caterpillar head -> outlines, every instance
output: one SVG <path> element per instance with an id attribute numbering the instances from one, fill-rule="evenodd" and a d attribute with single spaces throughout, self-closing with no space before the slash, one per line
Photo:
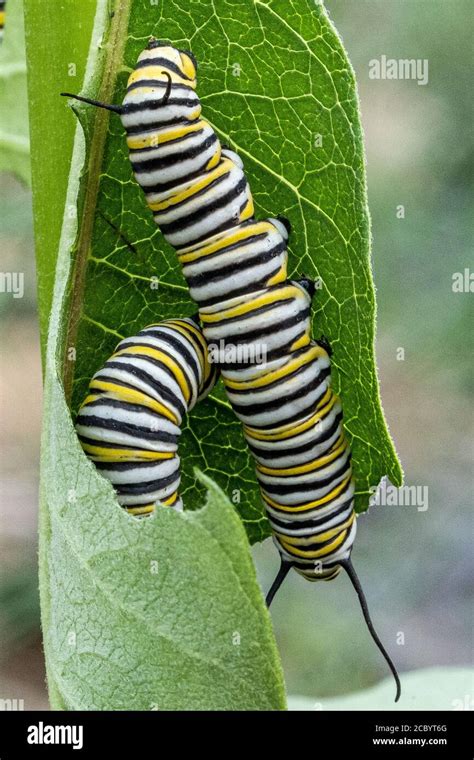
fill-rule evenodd
<path id="1" fill-rule="evenodd" d="M 135 67 L 128 80 L 126 93 L 120 111 L 123 125 L 127 131 L 130 127 L 134 132 L 140 124 L 149 129 L 153 127 L 159 128 L 162 123 L 177 121 L 193 121 L 199 118 L 201 111 L 199 99 L 196 93 L 196 74 L 197 64 L 192 53 L 178 49 L 165 42 L 152 38 L 145 49 L 140 53 Z"/>
<path id="2" fill-rule="evenodd" d="M 137 61 L 137 66 L 135 72 L 141 68 L 150 69 L 154 70 L 153 76 L 149 78 L 155 79 L 155 73 L 163 77 L 163 72 L 167 72 L 175 84 L 182 84 L 195 89 L 196 83 L 197 62 L 193 54 L 189 51 L 179 49 L 172 46 L 165 42 L 151 38 L 146 49 L 142 51 Z"/>
<path id="3" fill-rule="evenodd" d="M 160 54 L 166 50 L 166 55 L 169 55 L 171 50 L 171 60 L 176 63 L 180 62 L 176 59 L 179 57 L 184 66 L 188 69 L 186 73 L 191 77 L 196 76 L 197 66 L 197 62 L 195 57 L 191 51 L 178 49 L 168 43 L 158 40 L 151 36 L 147 48 L 149 50 L 155 50 L 160 47 Z"/>

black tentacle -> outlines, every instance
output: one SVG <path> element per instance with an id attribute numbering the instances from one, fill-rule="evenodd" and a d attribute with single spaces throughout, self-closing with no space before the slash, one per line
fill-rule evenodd
<path id="1" fill-rule="evenodd" d="M 400 679 L 394 664 L 384 647 L 373 625 L 368 608 L 366 598 L 359 580 L 350 558 L 339 562 L 340 566 L 345 570 L 358 596 L 361 607 L 367 626 L 372 638 L 386 661 L 394 677 L 396 685 L 396 692 L 395 703 L 399 700 L 401 693 L 401 688 Z"/>
<path id="2" fill-rule="evenodd" d="M 268 608 L 269 608 L 274 597 L 287 575 L 292 566 L 291 562 L 285 562 L 282 558 L 280 567 L 278 572 L 266 597 L 266 603 Z"/>

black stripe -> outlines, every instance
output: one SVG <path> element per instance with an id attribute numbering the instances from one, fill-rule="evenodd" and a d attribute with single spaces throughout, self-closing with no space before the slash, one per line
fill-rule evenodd
<path id="1" fill-rule="evenodd" d="M 249 331 L 243 334 L 237 334 L 226 339 L 226 342 L 236 345 L 249 343 L 267 335 L 273 335 L 275 331 L 275 324 L 264 327 L 266 328 L 261 327 L 255 330 Z M 282 331 L 304 321 L 310 315 L 310 308 L 306 307 L 298 312 L 298 313 L 279 322 L 278 328 Z M 244 317 L 235 317 L 219 322 L 218 326 L 228 323 L 236 322 Z M 274 302 L 274 305 L 284 303 L 285 301 Z M 255 311 L 251 313 L 252 316 L 262 311 Z M 292 344 L 296 339 L 292 338 L 289 343 Z M 204 332 L 208 326 L 204 324 Z"/>
<path id="2" fill-rule="evenodd" d="M 99 395 L 99 398 L 93 401 L 88 402 L 86 406 L 89 409 L 98 406 L 105 406 L 138 413 L 143 414 L 151 418 L 153 424 L 160 422 L 163 418 L 161 414 L 149 408 L 139 404 L 112 398 L 107 395 L 107 391 L 96 389 L 90 392 L 94 395 Z M 177 427 L 177 425 L 168 420 L 168 423 Z M 81 410 L 77 413 L 80 414 Z"/>
<path id="3" fill-rule="evenodd" d="M 138 378 L 141 379 L 160 393 L 162 398 L 180 409 L 182 415 L 186 412 L 186 408 L 180 400 L 169 387 L 164 385 L 145 370 L 138 367 L 134 363 L 137 358 L 158 368 L 175 381 L 179 388 L 180 387 L 172 370 L 170 369 L 158 359 L 145 355 L 127 354 L 120 356 L 120 359 L 129 359 L 130 363 L 126 365 L 126 371 Z M 118 369 L 125 370 L 125 366 L 119 362 L 114 362 L 112 359 L 107 361 L 104 370 L 108 367 L 113 367 Z M 164 351 L 162 352 L 169 356 L 168 352 Z M 189 394 L 192 396 L 191 389 Z M 134 390 L 141 390 L 136 388 Z"/>
<path id="4" fill-rule="evenodd" d="M 133 126 L 129 126 L 125 127 L 127 135 L 145 134 L 149 132 L 154 132 L 159 129 L 167 127 L 176 126 L 181 124 L 184 125 L 189 123 L 185 116 L 176 116 L 167 120 L 152 122 L 154 123 L 140 124 Z"/>
<path id="5" fill-rule="evenodd" d="M 323 542 L 318 542 L 312 545 L 306 546 L 302 546 L 300 545 L 293 548 L 304 553 L 310 553 L 314 551 L 319 549 L 323 549 L 331 544 L 338 536 L 333 536 L 333 537 Z M 285 551 L 293 556 L 295 556 L 292 552 L 292 547 L 287 545 L 283 547 L 283 544 L 282 547 Z M 320 560 L 322 563 L 325 557 L 321 557 Z M 318 561 L 318 558 L 308 558 L 317 561 Z M 342 544 L 336 548 L 338 550 L 341 548 Z M 278 542 L 278 534 L 276 538 Z M 342 530 L 348 530 L 347 528 Z"/>
<path id="6" fill-rule="evenodd" d="M 159 442 L 177 443 L 178 437 L 171 434 L 165 431 L 153 431 L 140 426 L 127 423 L 114 419 L 100 417 L 93 415 L 83 415 L 79 413 L 76 424 L 79 424 L 85 427 L 96 427 L 105 430 L 118 432 L 135 437 L 140 437 L 146 440 Z"/>
<path id="7" fill-rule="evenodd" d="M 218 141 L 214 132 L 199 144 L 185 151 L 177 151 L 168 156 L 136 162 L 132 162 L 132 167 L 135 174 L 139 174 L 153 171 L 162 170 L 173 165 L 178 165 L 187 160 L 195 158 L 202 154 L 212 145 Z M 195 173 L 201 172 L 203 168 L 209 162 L 210 158 L 206 157 L 201 167 Z M 179 177 L 179 184 L 181 184 L 189 179 L 189 176 L 183 178 Z M 146 185 L 146 194 L 153 191 Z M 174 180 L 172 187 L 178 180 Z"/>
<path id="8" fill-rule="evenodd" d="M 189 386 L 192 381 L 189 375 L 190 370 L 194 376 L 196 386 L 199 386 L 199 379 L 200 373 L 199 364 L 187 346 L 180 342 L 178 338 L 171 334 L 167 334 L 159 329 L 154 332 L 153 328 L 148 332 L 142 331 L 130 341 L 125 340 L 120 343 L 120 350 L 138 347 L 151 348 L 149 349 L 160 351 L 176 363 L 187 376 Z M 175 357 L 162 346 L 155 346 L 140 342 L 141 337 L 146 338 L 151 332 L 151 337 L 156 337 L 165 344 L 174 348 L 178 352 L 178 357 Z M 158 359 L 142 355 L 133 355 L 143 359 L 153 359 L 153 363 L 161 367 L 175 378 L 173 373 Z M 185 340 L 189 340 L 187 337 L 183 336 Z"/>
<path id="9" fill-rule="evenodd" d="M 330 559 L 331 555 L 317 559 L 307 564 L 293 560 L 291 564 L 293 568 L 297 568 L 306 574 L 312 574 L 313 576 L 322 580 L 330 579 L 331 577 L 324 574 L 326 570 L 330 570 L 339 566 L 342 560 L 336 561 L 338 560 L 331 561 Z M 314 562 L 320 562 L 322 567 L 321 572 L 314 570 Z M 339 550 L 342 547 L 338 547 Z"/>
<path id="10" fill-rule="evenodd" d="M 183 403 L 168 389 L 143 370 L 139 369 L 130 362 L 123 364 L 109 360 L 104 367 L 104 371 L 108 368 L 116 368 L 132 375 L 143 381 L 158 392 L 162 400 L 166 401 L 176 407 L 182 416 L 187 411 Z M 116 385 L 147 394 L 146 390 L 138 389 L 130 383 L 126 383 L 119 379 L 113 378 L 101 373 L 96 379 L 105 382 L 112 383 Z M 172 373 L 162 365 L 158 365 L 171 377 L 173 377 Z M 152 396 L 150 400 L 157 401 Z M 129 359 L 134 357 L 124 357 Z M 150 357 L 143 357 L 142 358 L 147 359 Z"/>
<path id="11" fill-rule="evenodd" d="M 287 355 L 291 350 L 292 345 L 302 337 L 306 332 L 303 325 L 301 331 L 286 342 L 274 349 L 267 351 L 266 360 L 268 362 L 281 358 Z M 225 362 L 225 368 L 231 371 L 237 371 L 248 368 L 248 361 L 244 362 Z M 245 338 L 250 340 L 258 340 L 264 334 L 263 330 L 245 334 Z M 227 344 L 241 345 L 245 345 L 247 340 L 240 341 L 239 336 L 234 336 L 234 341 L 227 339 Z M 300 318 L 294 318 L 286 321 L 279 326 L 290 326 L 299 322 Z M 260 426 L 260 429 L 265 430 L 271 429 L 274 426 Z"/>
<path id="12" fill-rule="evenodd" d="M 84 444 L 112 450 L 118 450 L 129 449 L 135 451 L 142 452 L 148 452 L 151 450 L 149 448 L 145 448 L 134 444 L 114 443 L 105 441 L 100 441 L 96 439 L 93 439 L 78 433 L 78 437 L 80 441 Z M 88 454 L 92 459 L 95 455 Z"/>
<path id="13" fill-rule="evenodd" d="M 308 492 L 314 490 L 320 490 L 325 487 L 334 484 L 334 488 L 341 483 L 335 483 L 340 478 L 342 481 L 346 475 L 350 467 L 351 456 L 350 452 L 348 457 L 334 473 L 327 477 L 319 480 L 316 476 L 321 473 L 321 470 L 315 472 L 315 476 L 314 480 L 308 480 L 303 483 L 299 483 L 286 484 L 282 482 L 273 484 L 260 482 L 263 491 L 272 498 L 279 495 L 281 496 L 296 493 Z M 322 498 L 328 494 L 325 494 L 319 498 Z M 257 473 L 257 479 L 259 479 L 258 472 Z M 284 477 L 291 477 L 289 476 L 281 476 Z"/>
<path id="14" fill-rule="evenodd" d="M 278 426 L 293 424 L 298 424 L 314 410 L 314 404 L 317 404 L 323 396 L 325 392 L 324 388 L 323 388 L 320 395 L 316 401 L 308 402 L 307 406 L 297 412 L 289 417 L 279 420 Z M 259 425 L 258 429 L 262 431 L 272 430 L 275 426 L 275 422 L 265 425 Z"/>
<path id="15" fill-rule="evenodd" d="M 178 480 L 179 476 L 179 466 L 177 465 L 176 470 L 169 475 L 165 477 L 145 483 L 133 484 L 113 484 L 113 486 L 119 495 L 135 495 L 148 494 L 162 489 Z"/>
<path id="16" fill-rule="evenodd" d="M 139 103 L 130 102 L 122 105 L 124 115 L 125 114 L 131 114 L 143 112 L 150 110 L 156 110 L 163 105 L 161 98 L 147 100 Z M 199 104 L 199 100 L 193 89 L 193 92 L 194 97 L 173 97 L 171 94 L 165 106 L 183 106 L 191 108 L 195 107 Z M 128 129 L 136 129 L 136 127 L 126 127 L 127 133 L 131 133 Z M 165 91 L 167 83 L 163 82 L 163 90 Z"/>
<path id="17" fill-rule="evenodd" d="M 157 57 L 155 58 L 146 58 L 140 61 L 138 61 L 135 67 L 135 70 L 143 68 L 150 66 L 162 66 L 173 72 L 177 74 L 188 81 L 192 81 L 194 79 L 184 74 L 184 72 L 173 62 L 164 57 Z"/>
<path id="18" fill-rule="evenodd" d="M 219 371 L 218 367 L 214 364 L 210 362 L 211 371 L 207 380 L 203 382 L 200 392 L 199 396 L 202 397 L 206 395 L 213 386 L 215 384 Z"/>
<path id="19" fill-rule="evenodd" d="M 313 379 L 310 383 L 303 385 L 292 393 L 286 393 L 283 397 L 279 397 L 270 401 L 264 401 L 258 402 L 248 405 L 235 403 L 232 399 L 231 404 L 235 412 L 247 417 L 274 410 L 278 410 L 288 403 L 304 397 L 322 384 L 330 372 L 329 368 L 325 368 L 320 371 L 317 377 Z M 303 414 L 299 410 L 296 418 L 301 419 Z M 283 426 L 283 422 L 278 422 L 279 426 Z M 311 401 L 312 409 L 315 402 Z"/>
<path id="20" fill-rule="evenodd" d="M 152 460 L 136 462 L 128 461 L 106 462 L 96 462 L 95 465 L 99 470 L 110 470 L 116 472 L 125 472 L 129 470 L 136 469 L 141 470 L 139 469 L 153 468 L 158 466 L 164 462 L 170 461 L 176 457 L 171 457 L 173 458 L 162 460 Z"/>
<path id="21" fill-rule="evenodd" d="M 278 262 L 275 267 L 268 273 L 262 276 L 260 280 L 255 280 L 245 288 L 237 286 L 232 289 L 229 287 L 226 291 L 226 299 L 248 294 L 249 295 L 253 294 L 256 290 L 265 288 L 268 282 L 280 269 Z M 222 300 L 222 294 L 212 297 L 206 299 L 202 298 L 198 294 L 196 298 L 199 302 L 200 308 L 204 308 L 216 305 Z"/>
<path id="22" fill-rule="evenodd" d="M 252 393 L 260 394 L 264 394 L 269 390 L 285 384 L 295 378 L 307 371 L 314 365 L 318 363 L 318 359 L 313 358 L 290 372 L 263 386 L 251 388 L 229 388 L 228 391 L 233 395 L 245 397 L 245 395 Z M 322 372 L 326 372 L 325 377 L 330 373 L 330 367 L 321 367 L 315 380 L 319 379 Z M 285 396 L 284 399 L 278 400 L 277 406 L 280 406 L 281 402 L 298 397 L 302 394 L 300 389 L 297 396 Z M 313 380 L 311 386 L 305 385 L 303 389 L 303 395 L 312 388 L 316 387 Z M 292 356 L 289 360 L 293 360 Z M 276 404 L 272 402 L 274 406 Z"/>
<path id="23" fill-rule="evenodd" d="M 202 272 L 195 275 L 186 277 L 187 282 L 189 287 L 197 287 L 221 280 L 245 270 L 251 267 L 256 267 L 267 262 L 276 257 L 287 247 L 281 243 L 268 250 L 263 250 L 252 256 L 250 253 L 242 258 L 224 266 L 216 266 L 214 270 Z M 223 254 L 225 249 L 223 249 L 207 257 L 202 257 L 205 262 Z M 202 262 L 193 262 L 188 266 L 198 266 Z M 185 264 L 182 269 L 185 275 L 187 265 Z M 264 277 L 268 278 L 269 274 Z M 254 245 L 255 241 L 251 243 Z"/>
<path id="24" fill-rule="evenodd" d="M 297 530 L 302 529 L 306 530 L 315 527 L 320 527 L 330 520 L 346 511 L 348 506 L 352 502 L 354 497 L 352 495 L 350 498 L 346 499 L 336 511 L 330 512 L 325 516 L 302 521 L 293 520 L 289 523 L 285 523 L 284 520 L 275 518 L 269 515 L 270 522 L 274 530 L 278 531 L 279 528 L 283 529 Z"/>
<path id="25" fill-rule="evenodd" d="M 229 245 L 224 246 L 213 253 L 205 256 L 203 260 L 208 261 L 216 258 L 223 254 L 224 254 L 236 249 L 252 246 L 261 240 L 267 239 L 268 233 L 264 232 L 249 236 Z M 229 233 L 233 234 L 238 230 L 240 230 L 247 226 L 255 224 L 255 219 L 253 218 L 240 223 L 234 227 L 228 229 Z M 225 241 L 225 235 L 220 239 Z M 189 264 L 183 264 L 184 268 Z M 192 263 L 199 263 L 199 259 L 197 261 Z M 200 252 L 197 249 L 195 253 Z"/>
<path id="26" fill-rule="evenodd" d="M 166 86 L 168 82 L 163 82 L 162 80 L 152 79 L 143 79 L 128 85 L 126 92 L 129 93 L 136 89 L 143 87 L 153 87 Z M 172 83 L 172 91 L 174 86 L 187 91 L 194 92 L 194 88 L 182 83 Z"/>
<path id="27" fill-rule="evenodd" d="M 196 381 L 199 385 L 199 369 L 203 370 L 206 354 L 207 346 L 205 348 L 197 336 L 190 330 L 189 325 L 183 325 L 188 332 L 185 336 L 180 335 L 185 338 L 196 354 L 199 354 L 199 359 L 194 357 L 189 347 L 185 347 L 185 352 L 189 351 L 189 364 L 192 364 Z M 147 334 L 149 330 L 152 335 L 156 334 L 159 338 L 163 334 L 160 327 L 156 327 L 150 326 L 147 330 L 143 331 L 143 334 Z M 170 337 L 170 344 L 175 345 L 176 349 L 180 351 L 180 345 L 176 337 L 174 335 Z M 175 329 L 171 325 L 169 329 Z"/>
<path id="28" fill-rule="evenodd" d="M 312 508 L 308 510 L 308 514 L 312 514 L 317 513 L 318 510 L 324 507 L 325 508 L 329 507 L 332 502 L 337 498 L 339 498 L 342 496 L 350 489 L 352 481 L 353 480 L 349 479 L 345 487 L 338 494 L 323 505 L 317 506 Z M 308 498 L 304 501 L 291 505 L 291 509 L 305 506 L 308 502 Z M 275 510 L 278 510 L 278 507 L 271 507 Z M 291 516 L 291 513 L 284 512 L 290 516 Z"/>
<path id="29" fill-rule="evenodd" d="M 200 128 L 175 138 L 160 143 L 158 140 L 156 145 L 136 148 L 129 148 L 130 157 L 133 163 L 133 155 L 138 152 L 145 153 L 155 151 L 160 148 L 178 144 L 184 142 L 189 139 L 201 134 L 204 130 L 204 125 Z M 161 128 L 161 125 L 156 125 L 151 129 L 145 131 L 149 132 L 155 132 Z M 191 122 L 187 122 L 186 125 L 198 123 L 201 119 L 197 119 Z"/>
<path id="30" fill-rule="evenodd" d="M 168 223 L 159 223 L 160 212 L 155 214 L 155 220 L 159 225 L 162 232 L 165 236 L 173 234 L 177 232 L 186 230 L 189 227 L 212 214 L 216 211 L 226 206 L 241 194 L 247 185 L 247 181 L 244 175 L 235 186 L 231 187 L 227 193 L 208 203 L 203 205 L 195 211 Z M 206 239 L 216 233 L 214 230 L 205 233 Z M 222 178 L 218 178 L 220 182 L 229 175 L 226 175 Z"/>
<path id="31" fill-rule="evenodd" d="M 231 317 L 224 317 L 213 323 L 209 324 L 204 321 L 204 329 L 223 326 L 229 324 L 236 323 L 261 315 L 282 305 L 292 303 L 294 299 L 293 295 L 285 298 L 280 298 L 264 305 L 255 307 L 251 309 L 243 314 Z M 275 330 L 275 324 L 262 328 L 257 331 L 257 336 L 263 334 L 274 334 Z M 244 333 L 240 342 L 247 342 L 247 337 L 248 333 Z M 224 301 L 222 309 L 226 309 Z M 228 338 L 227 341 L 236 344 Z"/>
<path id="32" fill-rule="evenodd" d="M 260 448 L 256 444 L 256 439 L 250 440 L 246 439 L 249 447 L 252 452 L 260 458 L 265 459 L 270 459 L 275 460 L 281 458 L 286 458 L 288 455 L 288 448 L 291 447 L 291 455 L 297 455 L 302 454 L 329 439 L 334 435 L 338 428 L 343 416 L 341 411 L 336 417 L 334 422 L 330 428 L 326 431 L 325 435 L 318 439 L 315 438 L 304 444 L 294 448 L 291 444 L 291 438 L 285 440 L 287 443 L 287 448 L 282 450 L 273 448 L 268 449 Z M 302 435 L 308 431 L 306 431 L 296 435 Z"/>
<path id="33" fill-rule="evenodd" d="M 188 242 L 181 248 L 187 248 L 188 246 L 200 244 L 205 244 L 208 239 L 213 236 L 225 231 L 236 228 L 239 224 L 233 224 L 227 219 L 219 225 L 215 227 L 212 231 L 204 233 L 201 237 L 193 238 L 192 242 Z M 247 199 L 244 199 L 244 201 L 241 205 L 239 211 L 240 212 L 244 209 L 247 204 Z M 179 246 L 174 246 L 179 255 L 180 250 Z M 255 221 L 254 215 L 252 216 L 250 221 Z M 231 225 L 229 228 L 229 224 Z"/>
<path id="34" fill-rule="evenodd" d="M 195 180 L 198 180 L 203 177 L 211 170 L 205 170 L 203 173 L 203 165 L 199 169 L 185 176 L 177 178 L 167 182 L 161 183 L 157 183 L 151 186 L 147 186 L 143 188 L 146 196 L 156 194 L 170 190 L 178 190 L 184 185 Z"/>
<path id="35" fill-rule="evenodd" d="M 227 179 L 230 174 L 230 170 L 224 174 L 215 178 L 207 185 L 178 203 L 176 203 L 164 210 L 155 212 L 155 220 L 159 219 L 160 215 L 172 212 L 176 209 L 180 209 L 189 202 L 193 202 L 195 199 L 207 194 L 212 189 Z M 209 171 L 202 174 L 199 179 L 204 178 L 212 172 Z M 195 215 L 199 213 L 200 209 L 193 213 Z M 188 186 L 188 190 L 192 189 L 192 185 Z M 162 224 L 159 229 L 163 229 Z M 190 218 L 189 214 L 186 219 Z"/>

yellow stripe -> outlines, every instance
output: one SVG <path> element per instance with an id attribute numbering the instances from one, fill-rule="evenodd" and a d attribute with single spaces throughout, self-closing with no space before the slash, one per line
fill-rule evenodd
<path id="1" fill-rule="evenodd" d="M 247 201 L 246 205 L 240 215 L 240 221 L 242 222 L 252 217 L 254 213 L 254 204 L 251 194 Z M 250 192 L 249 188 L 247 188 L 247 191 Z"/>
<path id="2" fill-rule="evenodd" d="M 97 379 L 90 382 L 90 390 L 95 389 L 106 391 L 114 397 L 121 401 L 125 401 L 145 406 L 162 415 L 177 425 L 178 425 L 178 419 L 165 405 L 158 401 L 151 398 L 143 392 L 123 387 L 112 382 L 102 381 Z"/>
<path id="3" fill-rule="evenodd" d="M 214 168 L 218 164 L 221 159 L 221 147 L 219 143 L 216 148 L 216 152 L 211 157 L 208 162 L 205 168 L 206 170 L 210 170 Z"/>
<path id="4" fill-rule="evenodd" d="M 152 504 L 135 507 L 131 506 L 125 507 L 126 511 L 131 514 L 134 515 L 149 514 L 155 512 L 155 506 L 152 502 Z"/>
<path id="5" fill-rule="evenodd" d="M 336 447 L 331 453 L 305 464 L 284 469 L 272 468 L 257 464 L 255 469 L 264 474 L 279 476 L 294 475 L 302 474 L 314 471 L 322 468 L 336 459 L 348 448 L 348 444 L 344 437 L 343 431 L 336 442 Z"/>
<path id="6" fill-rule="evenodd" d="M 123 459 L 130 461 L 153 460 L 164 460 L 173 458 L 174 452 L 157 452 L 145 450 L 131 449 L 122 448 L 124 449 L 107 448 L 100 446 L 96 446 L 81 442 L 81 445 L 85 452 L 91 456 L 96 461 L 113 463 Z"/>
<path id="7" fill-rule="evenodd" d="M 262 498 L 271 506 L 280 511 L 300 513 L 311 510 L 316 507 L 322 506 L 337 497 L 344 489 L 350 481 L 352 477 L 352 473 L 350 473 L 335 489 L 325 496 L 320 499 L 313 501 L 298 507 L 280 505 L 264 493 L 262 491 Z"/>
<path id="8" fill-rule="evenodd" d="M 178 499 L 178 492 L 176 491 L 172 494 L 166 499 L 161 501 L 161 503 L 165 506 L 171 506 L 175 504 Z"/>
<path id="9" fill-rule="evenodd" d="M 194 64 L 191 58 L 185 53 L 181 52 L 180 55 L 183 71 L 185 75 L 191 79 L 195 79 L 196 75 L 196 69 Z"/>
<path id="10" fill-rule="evenodd" d="M 290 348 L 291 351 L 295 351 L 303 347 L 309 343 L 310 341 L 310 336 L 305 333 L 298 339 L 294 342 Z"/>
<path id="11" fill-rule="evenodd" d="M 225 174 L 229 173 L 232 165 L 228 159 L 224 159 L 214 171 L 204 176 L 202 180 L 193 182 L 184 190 L 172 196 L 164 201 L 158 202 L 153 202 L 148 204 L 150 209 L 154 211 L 162 211 L 172 206 L 179 204 L 207 187 L 218 178 Z"/>
<path id="12" fill-rule="evenodd" d="M 196 88 L 196 81 L 194 80 L 189 81 L 175 72 L 170 70 L 164 65 L 148 65 L 134 70 L 128 80 L 128 86 L 150 79 L 158 80 L 167 85 L 168 79 L 163 75 L 163 71 L 167 71 L 171 78 L 172 83 L 186 85 L 194 89 Z"/>
<path id="13" fill-rule="evenodd" d="M 200 312 L 200 316 L 203 323 L 215 323 L 225 319 L 229 319 L 250 314 L 254 311 L 264 306 L 270 305 L 285 299 L 297 300 L 298 295 L 294 286 L 290 285 L 275 291 L 265 292 L 260 296 L 254 298 L 250 301 L 245 301 L 238 305 L 223 310 L 216 313 L 207 314 L 203 311 Z"/>
<path id="14" fill-rule="evenodd" d="M 316 425 L 319 420 L 325 417 L 339 399 L 333 392 L 331 388 L 328 389 L 318 404 L 316 413 L 315 413 L 305 421 L 295 427 L 293 422 L 281 427 L 278 431 L 271 433 L 266 433 L 244 425 L 244 431 L 250 437 L 256 440 L 268 441 L 281 440 L 298 435 L 303 432 Z"/>
<path id="15" fill-rule="evenodd" d="M 287 263 L 286 256 L 278 272 L 269 279 L 266 284 L 268 288 L 269 287 L 284 282 L 287 278 Z"/>
<path id="16" fill-rule="evenodd" d="M 123 349 L 115 353 L 111 359 L 124 355 L 148 356 L 156 359 L 169 368 L 178 384 L 187 402 L 189 401 L 191 393 L 187 379 L 177 362 L 177 361 L 160 350 L 146 346 L 142 346 L 138 345 Z"/>
<path id="17" fill-rule="evenodd" d="M 256 223 L 235 232 L 227 231 L 216 236 L 212 242 L 203 247 L 198 246 L 193 246 L 182 250 L 179 255 L 180 264 L 185 264 L 195 261 L 200 258 L 215 253 L 223 248 L 245 240 L 256 235 L 271 231 L 272 225 L 266 222 L 256 222 Z"/>
<path id="18" fill-rule="evenodd" d="M 203 129 L 209 123 L 201 119 L 198 122 L 174 128 L 169 128 L 152 132 L 151 134 L 147 133 L 143 135 L 127 137 L 127 145 L 130 150 L 138 150 L 150 147 L 157 147 L 176 139 L 184 137 L 187 135 Z"/>
<path id="19" fill-rule="evenodd" d="M 327 546 L 321 549 L 310 552 L 305 552 L 288 545 L 280 539 L 279 539 L 282 545 L 291 555 L 308 559 L 312 559 L 329 555 L 342 545 L 347 535 L 347 531 L 345 531 Z"/>
<path id="20" fill-rule="evenodd" d="M 292 359 L 282 367 L 267 374 L 252 380 L 246 381 L 242 381 L 224 380 L 225 386 L 232 389 L 244 390 L 248 389 L 251 390 L 265 386 L 274 382 L 294 372 L 301 367 L 309 363 L 318 357 L 326 355 L 326 352 L 319 346 L 312 346 L 309 350 L 297 357 Z"/>
<path id="21" fill-rule="evenodd" d="M 3 12 L 0 12 L 0 26 L 4 26 L 5 20 L 5 11 L 1 11 Z"/>
<path id="22" fill-rule="evenodd" d="M 89 404 L 103 397 L 106 398 L 101 394 L 90 394 L 89 392 L 89 394 L 85 399 L 81 405 L 79 409 L 79 412 L 85 407 Z"/>

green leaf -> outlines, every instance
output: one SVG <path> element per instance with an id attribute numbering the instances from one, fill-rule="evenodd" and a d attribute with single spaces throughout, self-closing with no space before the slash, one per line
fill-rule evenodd
<path id="1" fill-rule="evenodd" d="M 400 468 L 381 411 L 373 349 L 375 305 L 369 255 L 370 240 L 361 128 L 353 73 L 341 44 L 322 7 L 306 1 L 240 0 L 229 10 L 227 2 L 193 4 L 191 12 L 183 13 L 180 4 L 171 0 L 157 8 L 144 0 L 132 2 L 123 65 L 119 70 L 113 101 L 121 102 L 129 73 L 150 34 L 172 40 L 176 46 L 191 47 L 199 60 L 198 89 L 204 112 L 224 141 L 237 149 L 245 162 L 259 217 L 284 213 L 292 221 L 290 272 L 323 278 L 314 309 L 313 336 L 327 335 L 333 347 L 334 386 L 343 398 L 346 426 L 352 443 L 359 512 L 368 506 L 369 491 L 386 474 L 395 485 L 401 482 Z M 173 250 L 165 243 L 144 203 L 143 194 L 132 177 L 122 126 L 117 116 L 92 115 L 90 106 L 78 106 L 82 118 L 109 121 L 101 163 L 99 188 L 91 176 L 82 238 L 76 254 L 77 270 L 67 345 L 76 347 L 77 361 L 66 377 L 67 391 L 73 381 L 72 409 L 77 410 L 91 376 L 103 363 L 120 339 L 161 318 L 195 312 Z M 270 533 L 241 431 L 220 389 L 194 412 L 183 437 L 183 496 L 188 506 L 200 500 L 192 470 L 196 465 L 216 480 L 238 508 L 252 542 L 260 540 Z M 102 92 L 89 88 L 88 95 L 102 98 Z M 136 248 L 133 253 L 115 227 Z"/>
<path id="2" fill-rule="evenodd" d="M 26 184 L 30 185 L 30 151 L 28 125 L 28 105 L 26 85 L 26 70 L 23 13 L 23 0 L 9 0 L 7 10 L 3 42 L 0 48 L 0 171 L 7 171 L 17 175 Z"/>
<path id="3" fill-rule="evenodd" d="M 245 530 L 235 511 L 220 489 L 206 476 L 197 474 L 208 499 L 202 509 L 181 514 L 169 509 L 158 509 L 152 518 L 136 520 L 119 507 L 112 488 L 83 453 L 75 433 L 62 386 L 68 319 L 73 300 L 68 297 L 78 268 L 70 253 L 78 232 L 78 219 L 68 212 L 63 226 L 49 330 L 44 401 L 44 427 L 42 443 L 40 529 L 40 588 L 43 636 L 51 705 L 57 709 L 285 709 L 282 673 L 267 609 L 256 579 Z M 99 0 L 87 71 L 88 81 L 99 74 L 106 87 L 116 58 L 121 56 L 120 37 L 129 7 L 124 0 L 111 21 L 106 0 Z M 83 200 L 84 191 L 89 188 L 104 132 L 96 121 L 93 143 L 86 147 L 80 128 L 76 134 L 66 206 L 87 210 L 88 198 Z M 89 166 L 85 184 L 80 178 L 83 165 Z"/>
<path id="4" fill-rule="evenodd" d="M 43 362 L 45 352 L 48 323 L 53 293 L 54 279 L 74 137 L 77 126 L 59 93 L 64 90 L 81 89 L 96 7 L 96 0 L 63 0 L 59 3 L 34 0 L 22 0 L 25 7 L 25 25 L 28 72 L 28 91 L 36 258 L 40 328 Z M 15 22 L 10 12 L 15 4 L 22 5 L 18 0 L 8 0 L 5 43 Z M 28 121 L 25 113 L 22 129 L 28 134 Z"/>
<path id="5" fill-rule="evenodd" d="M 472 710 L 474 695 L 473 670 L 468 668 L 454 667 L 437 667 L 419 670 L 401 675 L 402 687 L 402 695 L 398 703 L 393 703 L 394 687 L 392 678 L 385 679 L 375 687 L 342 697 L 316 699 L 299 696 L 289 696 L 288 701 L 290 710 L 356 711 L 377 710 L 399 711 L 414 710 Z"/>

